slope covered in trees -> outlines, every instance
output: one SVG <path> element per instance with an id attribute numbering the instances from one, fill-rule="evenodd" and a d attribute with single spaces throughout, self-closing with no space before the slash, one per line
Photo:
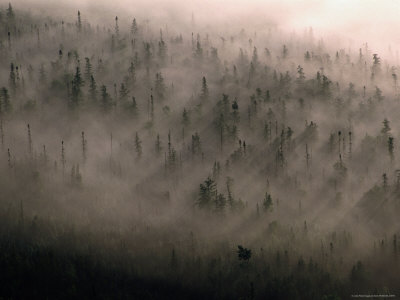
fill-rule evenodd
<path id="1" fill-rule="evenodd" d="M 400 295 L 398 247 L 400 203 L 399 132 L 400 99 L 397 79 L 398 61 L 392 57 L 383 58 L 366 44 L 356 49 L 333 48 L 314 36 L 311 28 L 299 35 L 288 35 L 272 24 L 257 33 L 250 28 L 221 32 L 197 28 L 152 27 L 147 20 L 131 17 L 129 27 L 116 16 L 109 16 L 113 26 L 91 23 L 82 11 L 77 11 L 75 19 L 65 20 L 35 15 L 23 10 L 14 10 L 11 4 L 0 8 L 0 265 L 4 271 L 0 278 L 0 298 L 114 298 L 285 299 L 346 299 L 355 294 L 385 294 Z"/>

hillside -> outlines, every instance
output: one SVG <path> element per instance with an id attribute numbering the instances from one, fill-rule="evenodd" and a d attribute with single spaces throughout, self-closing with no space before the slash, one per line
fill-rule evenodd
<path id="1" fill-rule="evenodd" d="M 352 49 L 327 42 L 307 28 L 300 34 L 286 32 L 273 22 L 266 21 L 263 30 L 210 27 L 193 22 L 184 26 L 169 24 L 158 27 L 148 19 L 112 16 L 102 23 L 93 22 L 78 9 L 74 19 L 39 15 L 23 9 L 15 9 L 10 4 L 0 7 L 0 265 L 4 271 L 0 278 L 0 299 L 45 298 L 164 299 L 346 299 L 356 294 L 400 295 L 398 247 L 400 202 L 399 131 L 400 97 L 397 76 L 399 65 L 396 55 L 384 57 L 364 44 Z"/>

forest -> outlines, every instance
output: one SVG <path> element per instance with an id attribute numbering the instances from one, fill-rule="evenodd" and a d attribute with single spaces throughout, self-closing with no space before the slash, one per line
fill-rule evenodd
<path id="1" fill-rule="evenodd" d="M 308 27 L 296 32 L 287 32 L 273 22 L 266 22 L 262 29 L 249 27 L 244 22 L 238 27 L 211 27 L 198 22 L 194 11 L 185 24 L 164 24 L 142 16 L 116 16 L 111 12 L 99 20 L 75 6 L 73 16 L 44 15 L 12 3 L 0 4 L 0 299 L 316 299 L 333 300 L 354 298 L 393 299 L 400 296 L 400 218 L 400 130 L 400 90 L 398 79 L 400 68 L 397 51 L 393 50 L 381 55 L 366 43 L 352 47 L 328 42 Z"/>

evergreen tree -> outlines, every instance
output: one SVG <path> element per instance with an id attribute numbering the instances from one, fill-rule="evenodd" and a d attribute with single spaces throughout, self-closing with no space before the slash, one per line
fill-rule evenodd
<path id="1" fill-rule="evenodd" d="M 330 96 L 331 93 L 330 90 L 331 81 L 324 75 L 322 77 L 322 85 L 321 90 L 323 95 L 326 96 Z"/>
<path id="2" fill-rule="evenodd" d="M 200 37 L 198 34 L 197 38 L 196 47 L 194 53 L 194 58 L 198 61 L 200 62 L 203 58 L 203 49 L 200 42 Z"/>
<path id="3" fill-rule="evenodd" d="M 11 63 L 10 68 L 9 83 L 10 89 L 13 95 L 14 94 L 15 94 L 17 86 L 16 82 L 16 78 L 14 70 L 14 65 L 15 64 Z"/>
<path id="4" fill-rule="evenodd" d="M 128 90 L 122 82 L 121 84 L 119 94 L 119 98 L 122 103 L 125 103 L 127 101 L 129 92 Z"/>
<path id="5" fill-rule="evenodd" d="M 7 21 L 9 25 L 13 25 L 15 21 L 15 16 L 14 11 L 10 2 L 6 11 L 6 13 Z"/>
<path id="6" fill-rule="evenodd" d="M 201 153 L 201 147 L 200 138 L 197 132 L 193 135 L 192 136 L 192 143 L 191 148 L 192 154 L 193 156 L 198 155 Z"/>
<path id="7" fill-rule="evenodd" d="M 237 100 L 236 98 L 232 104 L 232 111 L 233 109 L 232 115 L 232 119 L 235 124 L 239 123 L 240 119 L 239 111 L 239 107 L 238 105 Z"/>
<path id="8" fill-rule="evenodd" d="M 93 75 L 90 76 L 89 93 L 90 97 L 93 102 L 96 102 L 97 100 L 97 85 L 95 80 L 93 76 Z"/>
<path id="9" fill-rule="evenodd" d="M 40 65 L 39 74 L 39 84 L 40 82 L 43 86 L 45 84 L 47 79 L 46 77 L 46 73 L 45 68 L 43 64 Z"/>
<path id="10" fill-rule="evenodd" d="M 252 252 L 250 249 L 245 248 L 240 245 L 238 245 L 238 249 L 237 254 L 238 252 L 238 257 L 239 261 L 249 262 L 248 261 L 250 260 Z"/>
<path id="11" fill-rule="evenodd" d="M 383 100 L 385 98 L 382 96 L 382 92 L 377 86 L 375 90 L 374 99 L 375 99 L 379 102 Z"/>
<path id="12" fill-rule="evenodd" d="M 257 48 L 255 46 L 253 50 L 252 62 L 253 66 L 256 66 L 254 67 L 258 66 L 259 63 L 258 60 Z"/>
<path id="13" fill-rule="evenodd" d="M 309 62 L 311 58 L 309 51 L 306 51 L 305 55 L 304 56 L 304 60 L 307 62 Z"/>
<path id="14" fill-rule="evenodd" d="M 209 94 L 209 92 L 207 82 L 205 77 L 203 75 L 202 81 L 202 85 L 200 97 L 202 101 L 204 101 L 208 100 Z"/>
<path id="15" fill-rule="evenodd" d="M 81 14 L 79 10 L 78 12 L 77 25 L 78 32 L 80 33 L 82 30 Z"/>
<path id="16" fill-rule="evenodd" d="M 197 202 L 197 205 L 201 208 L 205 208 L 210 207 L 211 204 L 213 199 L 215 199 L 216 193 L 216 183 L 209 176 L 200 186 L 199 198 Z"/>
<path id="17" fill-rule="evenodd" d="M 138 110 L 136 101 L 135 97 L 132 97 L 132 102 L 130 107 L 130 111 L 131 111 L 133 116 L 136 117 L 138 114 Z"/>
<path id="18" fill-rule="evenodd" d="M 303 83 L 305 79 L 305 75 L 303 69 L 300 65 L 298 65 L 297 70 L 298 75 L 297 82 L 301 84 L 302 83 Z"/>
<path id="19" fill-rule="evenodd" d="M 383 122 L 382 121 L 383 125 L 383 129 L 382 127 L 381 132 L 383 135 L 387 135 L 389 134 L 391 130 L 390 126 L 390 122 L 385 118 Z"/>
<path id="20" fill-rule="evenodd" d="M 85 59 L 85 72 L 84 76 L 86 81 L 90 81 L 91 78 L 93 74 L 92 73 L 92 65 L 89 58 L 87 56 Z"/>
<path id="21" fill-rule="evenodd" d="M 380 59 L 378 55 L 379 54 L 373 54 L 373 59 L 372 74 L 373 72 L 374 76 L 379 75 L 379 74 L 381 70 L 381 64 Z"/>
<path id="22" fill-rule="evenodd" d="M 386 173 L 385 172 L 382 176 L 382 185 L 385 190 L 387 189 L 388 185 L 388 178 Z"/>
<path id="23" fill-rule="evenodd" d="M 161 73 L 156 73 L 155 86 L 155 91 L 159 99 L 164 99 L 165 94 L 166 90 L 165 84 L 164 83 L 164 79 Z"/>
<path id="24" fill-rule="evenodd" d="M 118 22 L 118 18 L 116 15 L 115 20 L 115 34 L 118 41 L 119 39 L 119 27 Z"/>
<path id="25" fill-rule="evenodd" d="M 81 134 L 81 138 L 82 154 L 83 160 L 85 163 L 87 156 L 87 140 L 85 139 L 85 135 L 83 130 Z"/>
<path id="26" fill-rule="evenodd" d="M 232 192 L 233 179 L 232 178 L 228 176 L 226 179 L 227 198 L 227 201 L 228 203 L 231 208 L 234 208 L 235 202 Z"/>
<path id="27" fill-rule="evenodd" d="M 10 112 L 12 108 L 11 102 L 10 101 L 10 97 L 8 91 L 4 86 L 1 90 L 0 99 L 0 114 L 2 111 L 6 112 Z"/>
<path id="28" fill-rule="evenodd" d="M 183 109 L 182 118 L 182 123 L 185 127 L 189 126 L 190 122 L 188 110 L 187 112 L 186 108 Z"/>
<path id="29" fill-rule="evenodd" d="M 132 22 L 131 29 L 131 34 L 135 36 L 138 32 L 138 26 L 136 20 L 136 18 L 134 18 Z"/>
<path id="30" fill-rule="evenodd" d="M 145 44 L 144 42 L 144 60 L 147 65 L 150 65 L 152 56 L 151 47 L 150 43 L 146 42 Z"/>
<path id="31" fill-rule="evenodd" d="M 263 205 L 264 211 L 272 211 L 272 208 L 273 204 L 271 195 L 267 192 L 265 195 L 263 202 Z"/>
<path id="32" fill-rule="evenodd" d="M 286 59 L 288 55 L 288 49 L 285 44 L 284 46 L 283 44 L 282 55 L 283 59 Z"/>
<path id="33" fill-rule="evenodd" d="M 138 133 L 136 131 L 135 138 L 135 149 L 137 157 L 137 159 L 140 159 L 142 154 L 142 145 L 141 147 L 142 142 L 140 138 L 139 137 Z"/>
<path id="34" fill-rule="evenodd" d="M 76 69 L 75 75 L 72 82 L 72 104 L 76 106 L 77 105 L 78 105 L 82 98 L 82 94 L 81 87 L 83 86 L 84 82 L 81 76 L 81 74 L 79 66 Z"/>
<path id="35" fill-rule="evenodd" d="M 392 163 L 394 159 L 394 139 L 393 137 L 389 137 L 388 140 L 388 150 L 391 161 Z"/>
<path id="36" fill-rule="evenodd" d="M 101 88 L 101 102 L 102 108 L 104 111 L 108 111 L 110 110 L 112 105 L 111 96 L 108 94 L 107 89 L 105 85 L 102 85 Z"/>
<path id="37" fill-rule="evenodd" d="M 165 64 L 168 53 L 167 55 L 167 46 L 163 39 L 162 40 L 162 36 L 160 40 L 158 43 L 158 56 L 160 60 L 161 64 Z"/>
<path id="38" fill-rule="evenodd" d="M 129 86 L 134 87 L 136 80 L 136 76 L 135 67 L 133 62 L 132 61 L 128 70 L 128 77 L 126 81 L 127 81 L 128 84 L 129 82 Z"/>
<path id="39" fill-rule="evenodd" d="M 157 134 L 157 136 L 155 144 L 155 151 L 157 156 L 159 156 L 161 154 L 162 148 L 162 147 L 159 134 Z"/>
<path id="40" fill-rule="evenodd" d="M 222 214 L 224 212 L 226 204 L 226 199 L 224 195 L 220 193 L 219 192 L 215 198 L 215 210 L 218 214 Z"/>

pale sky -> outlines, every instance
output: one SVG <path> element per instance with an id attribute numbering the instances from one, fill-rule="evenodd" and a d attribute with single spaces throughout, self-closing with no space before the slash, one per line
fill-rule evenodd
<path id="1" fill-rule="evenodd" d="M 164 19 L 170 23 L 189 20 L 192 12 L 198 22 L 225 24 L 233 22 L 245 28 L 255 22 L 260 25 L 265 20 L 274 20 L 280 27 L 289 31 L 294 30 L 301 33 L 305 27 L 312 26 L 316 34 L 327 38 L 331 35 L 339 36 L 349 45 L 356 47 L 361 43 L 367 42 L 378 51 L 388 50 L 389 43 L 394 50 L 400 47 L 400 0 L 278 0 L 128 0 L 15 0 L 11 3 L 16 6 L 33 7 L 42 7 L 50 10 L 56 8 L 58 14 L 69 14 L 65 7 L 71 7 L 71 13 L 78 9 L 82 10 L 83 15 L 98 12 L 107 12 L 111 14 L 118 14 L 121 18 L 125 14 L 127 19 L 131 16 L 146 16 L 150 19 Z M 0 0 L 5 6 L 9 0 Z"/>

